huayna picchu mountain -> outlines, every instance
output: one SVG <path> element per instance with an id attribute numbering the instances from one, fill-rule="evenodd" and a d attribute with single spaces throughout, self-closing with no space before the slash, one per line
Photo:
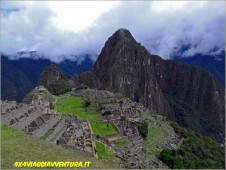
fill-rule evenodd
<path id="1" fill-rule="evenodd" d="M 128 30 L 124 29 L 119 29 L 106 42 L 94 66 L 93 71 L 94 72 L 104 88 L 108 90 L 121 93 L 130 98 L 134 101 L 142 103 L 152 111 L 165 116 L 172 120 L 175 120 L 185 127 L 192 129 L 201 134 L 211 136 L 219 142 L 223 142 L 225 133 L 224 130 L 225 115 L 224 102 L 224 88 L 216 78 L 212 74 L 197 67 L 188 64 L 184 64 L 176 61 L 168 60 L 164 60 L 160 57 L 155 55 L 151 55 L 141 44 L 136 41 Z"/>

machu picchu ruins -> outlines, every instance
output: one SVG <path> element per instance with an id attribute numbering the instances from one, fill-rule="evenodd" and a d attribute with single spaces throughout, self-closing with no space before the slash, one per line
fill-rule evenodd
<path id="1" fill-rule="evenodd" d="M 111 1 L 107 2 L 97 1 L 32 1 L 1 0 L 1 68 L 0 113 L 1 148 L 0 169 L 142 169 L 226 169 L 225 158 L 225 65 L 225 10 L 226 0 L 211 1 L 171 1 Z"/>
<path id="2" fill-rule="evenodd" d="M 165 143 L 164 140 L 171 141 L 174 137 L 173 146 L 177 146 L 179 140 L 172 129 L 173 134 L 166 134 L 165 139 L 160 139 L 162 146 L 158 145 L 152 147 L 152 149 L 148 148 L 136 125 L 141 124 L 145 121 L 145 117 L 141 113 L 149 111 L 142 104 L 134 102 L 120 94 L 115 94 L 109 91 L 92 89 L 88 88 L 82 89 L 72 89 L 71 92 L 61 96 L 52 96 L 44 86 L 38 86 L 23 100 L 27 103 L 17 103 L 14 101 L 1 101 L 1 123 L 13 128 L 19 129 L 25 133 L 34 137 L 42 139 L 69 150 L 77 151 L 78 150 L 83 151 L 92 156 L 98 158 L 98 147 L 96 146 L 96 142 L 113 151 L 113 161 L 117 161 L 121 168 L 138 168 L 165 167 L 154 155 L 153 151 L 157 148 L 159 149 L 164 148 Z M 164 117 L 158 115 L 156 119 L 153 115 L 152 119 L 154 119 L 153 125 L 164 122 Z M 103 128 L 103 131 L 98 131 L 99 128 Z M 75 114 L 79 112 L 83 114 Z M 79 102 L 76 104 L 76 99 Z"/>

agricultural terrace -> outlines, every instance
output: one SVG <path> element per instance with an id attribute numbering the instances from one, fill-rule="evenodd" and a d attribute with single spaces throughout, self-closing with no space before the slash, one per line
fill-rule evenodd
<path id="1" fill-rule="evenodd" d="M 58 96 L 53 96 L 56 100 L 54 104 L 55 109 L 57 110 L 58 114 L 60 114 L 62 118 L 66 118 L 68 114 L 76 115 L 77 116 L 83 119 L 88 119 L 90 122 L 94 136 L 106 137 L 108 135 L 117 134 L 118 132 L 116 128 L 112 122 L 104 123 L 102 122 L 102 118 L 100 114 L 98 112 L 97 104 L 94 102 L 90 102 L 87 108 L 85 103 L 89 100 L 89 95 L 85 94 L 84 93 L 83 97 L 78 97 L 72 96 L 68 93 L 66 93 L 66 94 Z M 112 155 L 114 151 L 112 150 L 109 151 L 105 146 L 104 144 L 100 143 L 100 141 L 96 141 L 96 148 L 98 156 L 99 159 L 103 159 L 108 160 L 109 163 L 112 163 L 113 159 L 113 155 Z"/>
<path id="2" fill-rule="evenodd" d="M 91 122 L 91 124 L 93 131 L 95 135 L 98 135 L 102 137 L 109 135 L 118 133 L 118 132 L 112 122 L 106 123 Z"/>
<path id="3" fill-rule="evenodd" d="M 96 103 L 92 103 L 87 107 L 85 107 L 85 101 L 87 101 L 88 97 L 84 95 L 84 97 L 74 97 L 69 95 L 71 94 L 63 94 L 65 95 L 58 96 L 54 96 L 57 102 L 55 104 L 55 108 L 56 108 L 58 113 L 59 113 L 64 117 L 66 117 L 69 113 L 72 114 L 73 114 L 83 119 L 87 119 L 91 121 L 91 125 L 94 133 L 96 135 L 102 136 L 103 137 L 107 135 L 114 134 L 118 133 L 112 122 L 106 123 L 104 123 L 96 122 L 102 120 L 101 116 L 100 115 L 97 111 L 97 105 Z"/>
<path id="4" fill-rule="evenodd" d="M 101 143 L 96 141 L 96 146 L 98 157 L 99 159 L 103 159 L 107 160 L 111 162 L 113 158 L 112 152 L 115 152 L 112 150 L 107 150 L 105 146 Z"/>
<path id="5" fill-rule="evenodd" d="M 97 113 L 97 107 L 95 103 L 92 103 L 87 107 L 86 108 L 84 104 L 87 99 L 86 97 L 81 97 L 83 98 L 77 97 L 73 97 L 68 94 L 64 94 L 66 95 L 56 96 L 54 96 L 57 102 L 55 104 L 55 108 L 56 108 L 58 113 L 63 117 L 65 117 L 69 114 L 73 114 L 83 119 L 94 120 L 101 120 L 101 116 Z"/>

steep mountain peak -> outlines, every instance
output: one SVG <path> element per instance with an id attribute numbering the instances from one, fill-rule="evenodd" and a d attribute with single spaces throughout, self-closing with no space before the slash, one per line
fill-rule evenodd
<path id="1" fill-rule="evenodd" d="M 60 70 L 57 68 L 56 64 L 51 64 L 47 67 L 46 68 L 42 73 L 41 75 L 45 74 L 48 75 L 48 74 L 52 76 L 52 78 L 57 80 L 61 78 L 66 79 L 66 76 L 62 74 Z"/>
<path id="2" fill-rule="evenodd" d="M 136 42 L 136 41 L 132 35 L 131 35 L 130 31 L 124 28 L 121 28 L 115 32 L 108 40 L 108 43 L 110 40 L 110 44 L 114 44 L 120 42 L 126 43 L 131 42 Z"/>
<path id="3" fill-rule="evenodd" d="M 134 63 L 132 61 L 138 60 L 138 62 L 143 62 L 141 61 L 145 60 L 140 58 L 149 58 L 150 54 L 141 44 L 136 41 L 132 35 L 129 30 L 122 28 L 118 30 L 110 37 L 109 37 L 102 50 L 95 64 L 93 69 L 96 74 L 102 74 L 97 71 L 98 70 L 103 70 L 103 66 L 107 69 L 113 66 L 114 65 L 120 65 L 116 63 L 124 63 L 126 67 L 127 66 Z"/>
<path id="4" fill-rule="evenodd" d="M 46 69 L 56 70 L 59 71 L 56 65 L 54 64 L 50 64 Z"/>
<path id="5" fill-rule="evenodd" d="M 134 39 L 129 30 L 123 28 L 119 29 L 119 30 L 115 32 L 115 35 L 120 36 L 118 37 L 125 41 L 129 41 L 134 40 Z"/>
<path id="6" fill-rule="evenodd" d="M 142 103 L 153 112 L 163 115 L 179 123 L 184 126 L 197 131 L 198 133 L 214 137 L 217 141 L 222 142 L 225 133 L 224 130 L 224 122 L 225 118 L 224 111 L 224 90 L 221 84 L 209 73 L 194 66 L 174 61 L 164 60 L 157 56 L 152 55 L 142 46 L 135 40 L 128 30 L 123 29 L 119 29 L 107 41 L 96 61 L 93 70 L 97 77 L 106 89 L 111 91 L 118 92 L 132 99 L 133 101 Z"/>

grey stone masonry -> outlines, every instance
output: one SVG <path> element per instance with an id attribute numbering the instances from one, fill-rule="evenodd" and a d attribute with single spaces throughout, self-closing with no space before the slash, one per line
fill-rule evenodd
<path id="1" fill-rule="evenodd" d="M 65 120 L 60 120 L 60 121 L 54 129 L 54 130 L 46 139 L 46 141 L 50 141 L 53 137 L 59 133 L 61 129 L 65 126 Z"/>
<path id="2" fill-rule="evenodd" d="M 59 116 L 55 116 L 54 118 L 50 119 L 44 123 L 44 124 L 39 127 L 40 128 L 34 131 L 33 133 L 32 131 L 32 135 L 37 138 L 40 138 L 42 136 L 49 130 L 60 120 Z"/>
<path id="3" fill-rule="evenodd" d="M 68 128 L 66 127 L 67 126 L 63 127 L 63 130 L 61 129 L 62 130 L 57 136 L 54 140 L 53 143 L 56 144 L 57 143 L 57 139 L 58 141 L 66 130 Z"/>
<path id="4" fill-rule="evenodd" d="M 30 108 L 28 105 L 20 104 L 18 105 L 12 108 L 15 108 L 13 109 L 9 109 L 9 112 L 7 114 L 1 115 L 1 123 L 6 125 L 10 125 L 13 124 L 13 122 L 11 122 L 14 118 L 14 123 L 20 121 L 21 118 L 22 120 L 25 116 L 26 118 L 25 113 L 28 113 L 28 111 L 31 112 L 37 109 L 38 108 L 33 108 L 33 110 L 31 109 Z M 32 111 L 29 111 L 30 110 Z"/>
<path id="5" fill-rule="evenodd" d="M 7 101 L 1 101 L 1 113 L 6 113 L 6 110 L 9 109 L 10 109 L 16 106 L 16 104 L 17 106 L 16 101 L 9 101 L 5 100 Z"/>
<path id="6" fill-rule="evenodd" d="M 32 112 L 28 112 L 27 115 L 25 112 L 25 116 L 21 119 L 19 119 L 19 122 L 15 122 L 14 124 L 10 125 L 10 126 L 21 130 L 25 128 L 25 126 L 27 126 L 34 120 L 43 114 L 43 110 L 39 108 L 36 109 L 38 110 L 33 110 Z"/>

